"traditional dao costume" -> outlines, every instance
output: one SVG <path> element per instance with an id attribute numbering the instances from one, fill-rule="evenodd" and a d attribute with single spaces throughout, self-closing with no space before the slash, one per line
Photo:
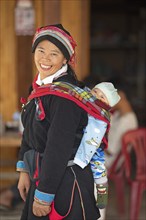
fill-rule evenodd
<path id="1" fill-rule="evenodd" d="M 22 121 L 24 129 L 17 167 L 18 171 L 28 172 L 30 174 L 31 182 L 31 186 L 28 193 L 21 220 L 35 220 L 39 219 L 48 220 L 46 219 L 55 220 L 65 219 L 68 220 L 97 220 L 100 216 L 99 211 L 96 206 L 96 202 L 94 196 L 94 180 L 90 164 L 87 164 L 84 169 L 74 163 L 74 159 L 83 134 L 83 131 L 87 124 L 88 120 L 87 114 L 91 114 L 95 118 L 104 122 L 109 128 L 109 114 L 107 106 L 95 98 L 85 90 L 79 87 L 78 83 L 71 70 L 67 63 L 60 71 L 56 78 L 52 78 L 52 82 L 48 84 L 40 86 L 37 85 L 38 75 L 33 84 L 33 89 L 22 109 Z M 56 45 L 62 52 L 69 62 L 74 60 L 74 52 L 75 44 L 69 33 L 65 31 L 61 25 L 43 27 L 37 31 L 33 42 L 33 53 L 38 43 L 42 40 L 47 39 Z M 52 210 L 49 216 L 38 217 L 32 214 L 32 209 L 33 199 L 44 205 L 51 204 Z M 103 142 L 106 143 L 104 135 Z M 67 71 L 63 71 L 65 67 Z"/>

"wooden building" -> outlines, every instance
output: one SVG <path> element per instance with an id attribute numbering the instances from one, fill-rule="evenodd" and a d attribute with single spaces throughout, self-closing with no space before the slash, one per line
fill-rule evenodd
<path id="1" fill-rule="evenodd" d="M 15 18 L 14 14 L 16 6 L 18 1 L 14 0 L 2 0 L 0 3 L 0 49 L 1 53 L 0 60 L 0 113 L 2 114 L 4 121 L 11 120 L 11 119 L 14 112 L 20 109 L 20 105 L 19 102 L 20 96 L 27 96 L 27 88 L 29 87 L 33 77 L 35 73 L 35 68 L 32 61 L 33 57 L 31 52 L 32 36 L 17 36 L 15 30 Z M 35 12 L 35 28 L 45 25 L 49 24 L 62 23 L 72 34 L 76 41 L 78 45 L 77 50 L 77 57 L 80 58 L 76 66 L 76 70 L 79 78 L 81 79 L 89 73 L 89 6 L 89 0 L 80 1 L 80 0 L 75 1 L 73 0 L 65 1 L 67 0 L 32 0 L 33 5 Z"/>
<path id="2" fill-rule="evenodd" d="M 141 126 L 146 125 L 145 103 L 146 97 L 146 43 L 146 11 L 145 0 L 104 0 L 100 1 L 96 0 L 0 0 L 0 114 L 5 122 L 12 120 L 13 113 L 21 110 L 20 97 L 27 97 L 29 87 L 36 72 L 33 62 L 33 54 L 31 53 L 32 35 L 17 35 L 15 27 L 15 10 L 19 1 L 31 1 L 32 3 L 35 15 L 35 28 L 49 24 L 53 24 L 62 23 L 65 28 L 72 34 L 77 43 L 76 56 L 77 54 L 76 72 L 79 79 L 82 80 L 89 76 L 94 80 L 97 79 L 104 80 L 115 72 L 120 75 L 123 75 L 132 86 L 131 95 L 136 112 Z M 1 150 L 1 158 L 16 158 L 17 150 L 11 149 L 11 156 L 9 153 L 9 148 L 6 150 Z M 9 168 L 15 170 L 15 168 L 11 166 Z"/>

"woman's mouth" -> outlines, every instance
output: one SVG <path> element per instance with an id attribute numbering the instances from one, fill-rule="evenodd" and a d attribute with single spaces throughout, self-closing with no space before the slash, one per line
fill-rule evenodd
<path id="1" fill-rule="evenodd" d="M 41 68 L 44 70 L 50 70 L 52 66 L 51 65 L 47 66 L 49 65 L 40 64 Z"/>

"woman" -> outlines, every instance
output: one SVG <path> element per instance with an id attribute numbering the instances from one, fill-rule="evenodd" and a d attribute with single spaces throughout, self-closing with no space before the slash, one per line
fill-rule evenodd
<path id="1" fill-rule="evenodd" d="M 24 209 L 22 215 L 21 220 L 34 220 L 41 219 L 60 220 L 62 215 L 67 220 L 94 220 L 98 219 L 100 215 L 96 203 L 94 196 L 94 182 L 90 164 L 84 170 L 78 166 L 73 164 L 72 161 L 80 143 L 82 136 L 83 130 L 86 126 L 88 121 L 87 113 L 75 103 L 62 97 L 51 95 L 46 95 L 33 99 L 24 105 L 22 112 L 22 121 L 24 129 L 22 141 L 17 168 L 20 173 L 18 187 L 21 196 L 25 203 Z M 74 64 L 75 52 L 75 48 L 76 44 L 69 32 L 67 32 L 61 24 L 43 27 L 38 29 L 34 37 L 32 48 L 35 64 L 39 73 L 33 83 L 33 89 L 37 89 L 38 87 L 43 85 L 61 81 L 70 83 L 74 85 L 79 85 L 74 72 L 70 64 Z M 33 169 L 35 164 L 31 162 L 37 162 L 37 168 Z"/>

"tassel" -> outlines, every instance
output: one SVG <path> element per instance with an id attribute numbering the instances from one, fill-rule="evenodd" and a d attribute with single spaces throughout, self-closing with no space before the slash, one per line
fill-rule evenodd
<path id="1" fill-rule="evenodd" d="M 44 119 L 45 117 L 45 112 L 43 107 L 42 102 L 40 98 L 39 98 L 35 101 L 36 105 L 36 119 L 40 121 Z"/>
<path id="2" fill-rule="evenodd" d="M 26 105 L 27 101 L 25 98 L 21 97 L 20 99 L 21 105 L 22 103 L 22 108 Z"/>
<path id="3" fill-rule="evenodd" d="M 27 100 L 25 98 L 21 97 L 20 100 L 21 104 L 25 105 L 27 102 Z"/>

